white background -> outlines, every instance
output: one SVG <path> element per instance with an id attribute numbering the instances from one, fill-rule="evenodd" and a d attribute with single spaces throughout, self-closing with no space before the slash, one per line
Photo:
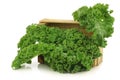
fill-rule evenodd
<path id="1" fill-rule="evenodd" d="M 90 80 L 120 80 L 120 75 L 119 77 L 120 71 L 120 45 L 120 27 L 119 29 L 120 23 L 120 3 L 116 0 L 0 0 L 0 80 L 41 80 Z M 34 23 L 38 23 L 41 19 L 45 18 L 60 19 L 72 19 L 72 12 L 84 5 L 91 6 L 99 2 L 104 3 L 110 4 L 109 8 L 114 10 L 114 13 L 112 14 L 115 18 L 114 27 L 114 33 L 112 37 L 108 39 L 108 44 L 106 48 L 104 50 L 104 59 L 103 63 L 99 66 L 94 68 L 87 72 L 81 72 L 73 74 L 62 74 L 58 72 L 56 72 L 47 67 L 48 66 L 38 64 L 37 61 L 37 57 L 33 59 L 33 63 L 30 65 L 25 66 L 21 69 L 17 70 L 12 70 L 11 65 L 12 61 L 17 54 L 17 44 L 19 40 L 25 33 L 25 32 L 27 25 Z"/>

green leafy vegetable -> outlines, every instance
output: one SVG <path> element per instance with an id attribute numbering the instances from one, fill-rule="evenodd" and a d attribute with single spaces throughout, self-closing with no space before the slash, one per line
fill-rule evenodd
<path id="1" fill-rule="evenodd" d="M 31 63 L 31 59 L 36 56 L 41 55 L 45 56 L 44 57 L 45 64 L 46 64 L 52 68 L 53 70 L 58 71 L 63 73 L 68 72 L 73 73 L 82 71 L 86 70 L 90 70 L 92 68 L 93 60 L 94 59 L 100 56 L 101 56 L 100 50 L 98 49 L 99 45 L 96 41 L 96 40 L 90 37 L 88 37 L 84 35 L 76 29 L 61 29 L 52 27 L 50 28 L 44 25 L 34 24 L 31 25 L 27 27 L 27 31 L 25 35 L 21 38 L 19 43 L 18 44 L 18 49 L 19 47 L 18 54 L 14 60 L 12 64 L 12 66 L 14 69 L 18 69 L 20 68 L 22 64 L 27 63 Z"/>
<path id="2" fill-rule="evenodd" d="M 46 25 L 33 24 L 28 26 L 26 32 L 26 33 L 20 40 L 18 44 L 18 49 L 19 47 L 18 53 L 14 60 L 13 59 L 12 65 L 13 69 L 18 69 L 20 68 L 22 64 L 26 63 L 30 64 L 31 63 L 31 59 L 35 57 L 36 56 L 41 55 L 44 57 L 44 61 L 46 65 L 50 66 L 53 70 L 58 71 L 64 73 L 68 73 L 66 72 L 73 73 L 88 70 L 90 70 L 91 69 L 93 64 L 93 60 L 97 58 L 102 55 L 101 54 L 99 48 L 100 47 L 104 47 L 108 44 L 105 43 L 108 42 L 104 39 L 110 37 L 113 32 L 113 27 L 112 27 L 114 20 L 114 18 L 110 15 L 113 11 L 112 10 L 108 11 L 108 6 L 109 5 L 105 4 L 106 5 L 98 3 L 92 7 L 83 6 L 74 12 L 73 13 L 74 20 L 78 21 L 80 24 L 80 26 L 88 32 L 92 32 L 94 33 L 90 36 L 85 35 L 77 29 L 74 28 L 70 29 L 61 29 L 53 27 L 45 26 Z"/>
<path id="3" fill-rule="evenodd" d="M 93 32 L 93 33 L 92 37 L 97 39 L 100 44 L 104 44 L 105 43 L 101 43 L 106 39 L 103 38 L 107 38 L 110 37 L 113 32 L 113 27 L 112 27 L 114 20 L 114 19 L 110 14 L 114 11 L 112 10 L 108 10 L 108 4 L 103 4 L 99 3 L 97 4 L 92 7 L 90 7 L 84 6 L 80 8 L 74 12 L 73 13 L 74 20 L 79 22 L 81 26 L 85 28 L 87 32 Z M 105 47 L 105 45 L 100 45 L 103 47 Z"/>

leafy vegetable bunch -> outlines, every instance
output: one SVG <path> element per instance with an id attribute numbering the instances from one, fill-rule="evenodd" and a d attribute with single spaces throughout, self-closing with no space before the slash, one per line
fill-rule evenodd
<path id="1" fill-rule="evenodd" d="M 12 64 L 12 67 L 15 69 L 19 69 L 23 63 L 30 63 L 32 58 L 39 55 L 43 55 L 44 57 L 45 64 L 46 64 L 52 68 L 53 69 L 60 72 L 69 72 L 73 73 L 86 70 L 90 70 L 92 66 L 93 62 L 93 58 L 94 59 L 100 56 L 101 54 L 99 49 L 99 45 L 97 41 L 90 37 L 88 37 L 84 35 L 76 29 L 62 29 L 56 28 L 54 27 L 50 28 L 44 25 L 34 24 L 31 25 L 27 27 L 27 31 L 25 35 L 23 36 L 18 44 L 18 49 L 19 47 L 18 54 L 15 58 Z"/>
<path id="2" fill-rule="evenodd" d="M 45 64 L 46 64 L 52 68 L 53 70 L 58 71 L 64 73 L 68 73 L 66 72 L 73 73 L 88 70 L 89 70 L 92 68 L 93 60 L 101 55 L 99 48 L 100 47 L 104 47 L 106 46 L 106 42 L 105 38 L 106 38 L 110 37 L 113 32 L 113 27 L 112 27 L 114 20 L 114 18 L 110 15 L 112 12 L 112 10 L 108 11 L 108 6 L 109 5 L 105 4 L 106 5 L 98 3 L 92 7 L 83 6 L 74 12 L 73 13 L 74 20 L 79 22 L 81 27 L 79 28 L 82 28 L 86 30 L 88 32 L 93 32 L 92 36 L 87 36 L 85 35 L 77 29 L 73 28 L 71 29 L 61 29 L 53 27 L 45 26 L 46 25 L 35 24 L 29 25 L 27 28 L 26 33 L 20 40 L 18 44 L 18 53 L 17 55 L 12 63 L 12 68 L 14 69 L 18 69 L 25 63 L 31 63 L 31 59 L 39 55 L 43 55 L 44 57 Z"/>

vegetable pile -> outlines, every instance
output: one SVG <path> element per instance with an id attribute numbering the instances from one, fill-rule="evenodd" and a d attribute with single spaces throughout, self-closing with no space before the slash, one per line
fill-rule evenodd
<path id="1" fill-rule="evenodd" d="M 110 37 L 113 32 L 113 27 L 112 27 L 114 19 L 110 14 L 113 11 L 108 11 L 108 5 L 101 4 L 99 3 L 92 7 L 89 7 L 89 8 L 86 6 L 82 7 L 73 13 L 74 20 L 77 20 L 82 26 L 82 28 L 84 28 L 89 32 L 93 32 L 93 34 L 92 36 L 88 36 L 84 34 L 77 29 L 76 28 L 68 29 L 62 29 L 54 27 L 55 26 L 51 27 L 45 25 L 35 24 L 29 25 L 27 28 L 26 33 L 20 40 L 18 44 L 18 49 L 19 47 L 18 53 L 13 62 L 12 63 L 12 68 L 15 69 L 19 69 L 23 63 L 30 63 L 32 62 L 31 59 L 39 55 L 45 56 L 44 57 L 44 61 L 46 65 L 50 66 L 53 70 L 64 73 L 68 73 L 66 72 L 72 73 L 89 70 L 92 68 L 93 62 L 94 59 L 99 57 L 101 54 L 99 48 L 100 47 L 104 47 L 106 46 L 106 42 L 105 38 L 108 37 Z"/>

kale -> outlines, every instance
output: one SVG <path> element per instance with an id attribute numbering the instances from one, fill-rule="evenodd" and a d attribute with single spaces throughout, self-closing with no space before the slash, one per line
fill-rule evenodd
<path id="1" fill-rule="evenodd" d="M 15 69 L 19 69 L 22 65 L 22 64 L 26 63 L 30 64 L 32 59 L 33 58 L 37 56 L 42 55 L 44 58 L 44 63 L 50 67 L 54 70 L 63 73 L 72 73 L 89 70 L 91 69 L 93 64 L 93 60 L 101 56 L 100 50 L 99 47 L 104 47 L 107 45 L 107 41 L 104 39 L 111 36 L 113 32 L 114 31 L 112 26 L 114 21 L 114 18 L 111 16 L 112 10 L 108 10 L 108 4 L 103 4 L 99 3 L 91 7 L 84 6 L 75 11 L 72 15 L 73 15 L 75 21 L 78 21 L 81 27 L 79 28 L 82 28 L 86 30 L 87 33 L 92 32 L 92 35 L 88 36 L 88 35 L 83 34 L 83 32 L 75 28 L 69 29 L 62 29 L 54 27 L 50 27 L 45 25 L 35 24 L 29 25 L 26 29 L 26 33 L 20 40 L 18 44 L 18 53 L 12 63 L 12 68 Z"/>
<path id="2" fill-rule="evenodd" d="M 18 44 L 18 49 L 19 47 L 18 53 L 13 62 L 12 61 L 12 65 L 13 69 L 18 69 L 20 68 L 22 64 L 27 63 L 31 63 L 31 59 L 36 56 L 41 55 L 45 56 L 44 57 L 45 64 L 46 64 L 52 68 L 53 70 L 58 71 L 64 73 L 68 72 L 73 73 L 91 69 L 93 64 L 93 60 L 98 57 L 101 56 L 100 50 L 99 49 L 99 45 L 96 41 L 96 40 L 90 37 L 83 35 L 83 33 L 79 32 L 79 30 L 73 28 L 71 29 L 61 29 L 53 27 L 51 27 L 49 28 L 48 26 L 36 24 L 31 24 L 33 25 L 29 25 L 27 28 L 26 34 L 21 38 Z"/>
<path id="3" fill-rule="evenodd" d="M 72 15 L 73 15 L 74 20 L 79 22 L 81 27 L 85 28 L 87 32 L 93 32 L 92 38 L 93 37 L 94 39 L 95 37 L 98 42 L 99 44 L 100 42 L 100 46 L 105 47 L 106 45 L 106 43 L 101 43 L 106 40 L 104 39 L 110 37 L 113 32 L 113 27 L 112 27 L 114 20 L 115 19 L 111 16 L 111 12 L 112 14 L 113 10 L 108 10 L 109 5 L 107 4 L 103 4 L 99 3 L 97 4 L 92 7 L 90 7 L 84 6 L 75 11 L 74 11 Z"/>

